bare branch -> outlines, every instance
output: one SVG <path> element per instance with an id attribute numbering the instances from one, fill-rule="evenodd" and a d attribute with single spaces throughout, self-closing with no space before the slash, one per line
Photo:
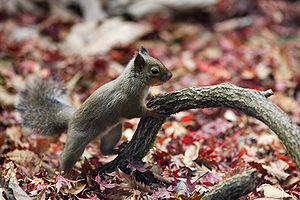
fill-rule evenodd
<path id="1" fill-rule="evenodd" d="M 216 199 L 221 200 L 234 200 L 247 194 L 251 192 L 255 191 L 257 184 L 258 177 L 257 176 L 257 172 L 255 169 L 251 169 L 244 172 L 240 174 L 238 174 L 230 178 L 225 180 L 217 185 L 210 191 L 205 195 L 203 197 L 201 200 L 212 200 Z"/>
<path id="2" fill-rule="evenodd" d="M 284 113 L 277 105 L 265 98 L 273 94 L 272 90 L 269 90 L 262 92 L 255 90 L 242 88 L 228 83 L 212 86 L 187 88 L 161 95 L 150 100 L 147 105 L 149 107 L 158 107 L 158 112 L 162 114 L 170 115 L 181 111 L 198 108 L 219 107 L 226 107 L 238 109 L 253 117 L 263 122 L 272 130 L 276 133 L 286 148 L 288 152 L 293 158 L 299 169 L 300 167 L 300 129 L 291 119 L 286 113 Z M 132 139 L 120 152 L 116 159 L 109 163 L 99 168 L 100 171 L 112 170 L 117 166 L 125 164 L 128 160 L 128 158 L 139 160 L 145 156 L 152 147 L 152 146 L 155 141 L 157 133 L 165 119 L 160 119 L 148 117 L 140 120 L 138 127 Z"/>
<path id="3" fill-rule="evenodd" d="M 270 89 L 266 91 L 261 91 L 261 94 L 265 96 L 266 98 L 274 94 L 275 93 L 271 90 L 273 89 Z"/>

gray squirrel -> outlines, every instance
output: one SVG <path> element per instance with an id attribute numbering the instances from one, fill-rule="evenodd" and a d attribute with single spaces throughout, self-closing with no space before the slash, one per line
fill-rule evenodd
<path id="1" fill-rule="evenodd" d="M 156 117 L 163 117 L 153 109 L 146 108 L 145 102 L 150 86 L 159 85 L 167 81 L 172 77 L 172 73 L 158 60 L 149 55 L 148 51 L 142 46 L 140 51 L 132 58 L 121 75 L 117 78 L 107 83 L 100 87 L 85 100 L 78 110 L 64 102 L 61 98 L 63 94 L 62 85 L 58 83 L 40 80 L 26 86 L 25 90 L 20 92 L 16 104 L 16 108 L 22 117 L 21 126 L 30 128 L 35 132 L 39 133 L 46 136 L 50 136 L 67 130 L 67 139 L 60 161 L 60 169 L 65 172 L 69 172 L 75 163 L 79 159 L 88 143 L 99 136 L 101 140 L 100 151 L 105 155 L 115 153 L 114 148 L 120 139 L 122 132 L 122 122 L 126 119 L 149 116 Z"/>

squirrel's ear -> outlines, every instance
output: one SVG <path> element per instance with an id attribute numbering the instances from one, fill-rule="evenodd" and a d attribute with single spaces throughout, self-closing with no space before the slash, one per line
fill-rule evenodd
<path id="1" fill-rule="evenodd" d="M 147 49 L 142 46 L 139 52 L 140 53 L 145 55 L 149 55 L 149 53 Z"/>
<path id="2" fill-rule="evenodd" d="M 139 72 L 140 71 L 142 70 L 145 65 L 146 64 L 144 59 L 140 53 L 137 53 L 137 54 L 134 60 L 134 66 L 135 70 Z"/>

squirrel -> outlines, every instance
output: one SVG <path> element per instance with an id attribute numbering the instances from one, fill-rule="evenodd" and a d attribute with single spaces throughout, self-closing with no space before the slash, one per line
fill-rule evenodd
<path id="1" fill-rule="evenodd" d="M 158 60 L 150 55 L 148 51 L 142 47 L 129 62 L 124 70 L 116 79 L 109 82 L 100 87 L 87 98 L 77 110 L 72 106 L 61 100 L 64 93 L 62 84 L 57 82 L 51 82 L 39 79 L 32 83 L 27 85 L 25 89 L 18 94 L 18 99 L 15 106 L 17 111 L 21 114 L 22 119 L 21 126 L 29 128 L 35 132 L 46 136 L 50 136 L 67 130 L 67 140 L 60 159 L 60 171 L 69 172 L 82 155 L 87 144 L 99 136 L 101 140 L 100 152 L 105 155 L 116 153 L 114 148 L 120 139 L 122 134 L 122 125 L 124 120 L 133 118 L 150 116 L 155 117 L 166 117 L 158 113 L 153 109 L 146 108 L 144 101 L 148 95 L 149 86 L 160 85 L 167 81 L 172 77 L 172 73 Z"/>

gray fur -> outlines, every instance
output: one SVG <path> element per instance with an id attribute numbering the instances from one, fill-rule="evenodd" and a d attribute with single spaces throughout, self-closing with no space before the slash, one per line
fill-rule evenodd
<path id="1" fill-rule="evenodd" d="M 41 134 L 45 136 L 49 136 L 55 134 L 60 133 L 67 129 L 68 125 L 68 120 L 75 111 L 75 108 L 63 102 L 61 99 L 65 92 L 63 86 L 60 82 L 56 82 L 49 80 L 43 80 L 36 78 L 30 83 L 28 83 L 23 91 L 19 92 L 17 101 L 15 105 L 16 109 L 21 115 L 22 119 L 21 124 L 22 127 L 26 127 L 31 129 L 34 133 Z"/>
<path id="2" fill-rule="evenodd" d="M 106 144 L 101 148 L 102 153 L 109 154 L 121 136 L 121 123 L 126 119 L 145 116 L 157 116 L 155 111 L 146 109 L 144 102 L 148 94 L 149 87 L 153 85 L 159 85 L 170 79 L 172 75 L 160 61 L 150 56 L 145 48 L 141 48 L 140 52 L 130 61 L 122 74 L 116 79 L 107 83 L 99 88 L 89 97 L 85 101 L 77 111 L 72 107 L 59 100 L 63 92 L 61 85 L 56 83 L 51 83 L 39 80 L 33 85 L 28 85 L 26 89 L 19 95 L 20 99 L 16 106 L 17 110 L 23 115 L 23 126 L 29 127 L 36 131 L 45 135 L 49 135 L 60 132 L 68 128 L 68 134 L 66 144 L 61 157 L 61 170 L 65 171 L 69 171 L 82 154 L 87 144 L 94 139 L 99 136 L 102 141 L 106 143 L 111 142 L 111 144 Z M 160 73 L 152 74 L 152 68 L 156 68 Z"/>

